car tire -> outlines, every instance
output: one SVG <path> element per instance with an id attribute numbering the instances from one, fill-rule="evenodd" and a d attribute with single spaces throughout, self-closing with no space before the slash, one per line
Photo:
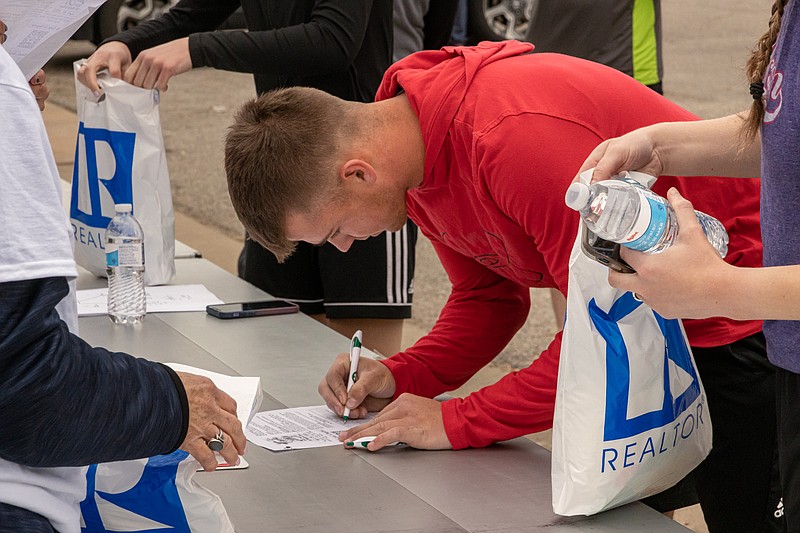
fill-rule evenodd
<path id="1" fill-rule="evenodd" d="M 468 0 L 469 32 L 470 41 L 475 43 L 486 40 L 496 41 L 510 39 L 525 40 L 528 27 L 534 8 L 535 0 Z"/>

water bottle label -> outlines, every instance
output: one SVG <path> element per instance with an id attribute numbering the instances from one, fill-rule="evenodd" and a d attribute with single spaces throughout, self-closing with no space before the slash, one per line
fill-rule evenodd
<path id="1" fill-rule="evenodd" d="M 625 245 L 633 250 L 642 251 L 648 250 L 656 246 L 661 238 L 666 228 L 668 215 L 665 200 L 655 195 L 647 194 L 642 194 L 642 207 L 641 212 L 637 226 L 637 232 L 631 234 L 630 238 L 626 241 Z"/>
<path id="2" fill-rule="evenodd" d="M 121 244 L 106 243 L 106 263 L 107 267 L 142 267 L 144 263 L 143 243 Z"/>
<path id="3" fill-rule="evenodd" d="M 118 245 L 115 243 L 106 241 L 105 245 L 106 259 L 106 265 L 108 268 L 115 267 L 119 266 L 119 262 Z"/>
<path id="4" fill-rule="evenodd" d="M 105 246 L 107 247 L 106 254 L 106 266 L 110 268 L 111 267 L 115 267 L 119 266 L 119 255 L 117 250 L 109 251 L 108 249 L 108 245 Z"/>

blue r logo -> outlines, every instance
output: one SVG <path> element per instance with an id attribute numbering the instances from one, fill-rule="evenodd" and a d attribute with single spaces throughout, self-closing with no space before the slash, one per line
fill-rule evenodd
<path id="1" fill-rule="evenodd" d="M 604 435 L 604 440 L 609 441 L 627 438 L 671 423 L 700 396 L 700 387 L 691 357 L 678 320 L 668 320 L 653 312 L 665 341 L 663 380 L 664 394 L 663 404 L 660 410 L 653 411 L 629 418 L 627 414 L 631 383 L 630 363 L 629 356 L 618 322 L 643 304 L 633 299 L 632 293 L 626 293 L 615 302 L 608 313 L 604 312 L 592 298 L 588 305 L 588 309 L 591 320 L 600 334 L 606 340 L 606 401 Z M 691 377 L 691 384 L 675 399 L 670 385 L 669 360 Z M 634 354 L 636 358 L 645 354 Z"/>
<path id="2" fill-rule="evenodd" d="M 133 203 L 132 182 L 132 171 L 136 133 L 113 131 L 87 127 L 81 122 L 79 126 L 73 174 L 70 213 L 71 217 L 91 227 L 106 229 L 111 218 L 103 215 L 100 184 L 106 189 L 114 203 Z M 97 143 L 106 143 L 112 151 L 115 161 L 114 176 L 102 178 L 98 174 Z M 88 211 L 82 210 L 79 206 L 79 189 L 81 182 L 79 175 L 80 155 L 81 142 L 83 143 L 85 158 L 89 202 Z"/>

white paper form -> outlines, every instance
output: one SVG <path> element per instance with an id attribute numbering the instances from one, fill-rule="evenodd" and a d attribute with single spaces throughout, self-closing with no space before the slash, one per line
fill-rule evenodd
<path id="1" fill-rule="evenodd" d="M 30 79 L 106 0 L 3 0 L 0 9 L 0 17 L 8 27 L 7 40 L 4 47 L 21 69 L 26 79 Z"/>
<path id="2" fill-rule="evenodd" d="M 204 311 L 207 305 L 214 305 L 224 303 L 203 285 L 197 284 L 195 285 L 174 285 L 145 287 L 146 299 L 146 309 L 148 313 L 169 312 Z M 76 294 L 78 302 L 78 316 L 86 316 L 103 315 L 107 313 L 107 300 L 108 288 L 97 289 L 77 290 Z"/>
<path id="3" fill-rule="evenodd" d="M 375 417 L 378 413 L 371 413 L 364 419 L 351 420 L 345 423 L 343 419 L 323 405 L 260 412 L 255 415 L 245 430 L 245 434 L 249 441 L 257 445 L 273 451 L 282 451 L 342 445 L 338 438 L 340 432 L 370 420 Z"/>
<path id="4" fill-rule="evenodd" d="M 219 389 L 225 392 L 237 402 L 237 417 L 241 422 L 246 427 L 262 403 L 263 396 L 260 377 L 232 376 L 217 373 L 203 369 L 177 363 L 165 363 L 177 372 L 191 373 L 209 378 Z"/>

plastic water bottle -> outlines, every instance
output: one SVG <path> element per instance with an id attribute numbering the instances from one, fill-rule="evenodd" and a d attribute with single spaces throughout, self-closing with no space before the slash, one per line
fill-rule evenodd
<path id="1" fill-rule="evenodd" d="M 624 175 L 618 175 L 613 179 L 595 183 L 589 186 L 581 182 L 574 183 L 568 188 L 565 199 L 567 205 L 579 212 L 584 222 L 590 230 L 603 239 L 621 244 L 635 250 L 652 254 L 661 252 L 669 247 L 677 237 L 678 228 L 675 212 L 666 199 L 656 194 L 637 181 Z M 724 227 L 717 219 L 699 211 L 695 211 L 698 220 L 709 241 L 724 259 L 726 255 L 729 241 L 727 232 Z"/>
<path id="2" fill-rule="evenodd" d="M 112 322 L 120 324 L 135 324 L 142 321 L 146 313 L 146 303 L 144 285 L 144 235 L 141 224 L 132 216 L 132 204 L 116 204 L 116 214 L 105 231 L 105 243 L 108 286 L 108 315 Z"/>

